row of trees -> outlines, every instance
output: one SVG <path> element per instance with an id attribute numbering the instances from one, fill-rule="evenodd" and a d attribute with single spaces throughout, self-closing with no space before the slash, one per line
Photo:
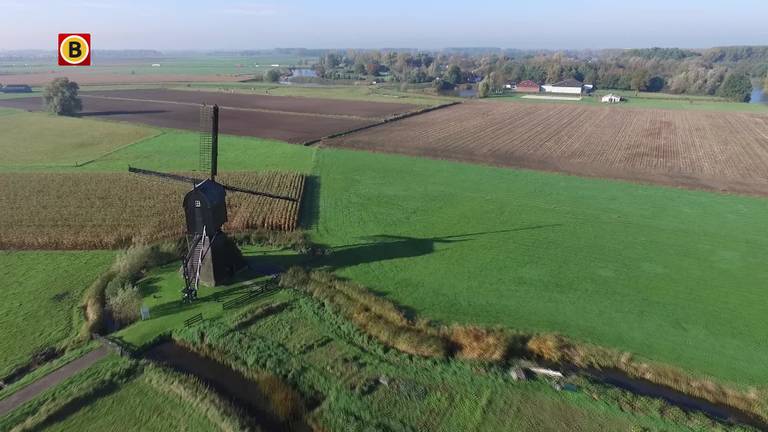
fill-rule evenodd
<path id="1" fill-rule="evenodd" d="M 326 52 L 315 67 L 320 76 L 330 79 L 355 79 L 363 75 L 376 76 L 382 74 L 388 75 L 388 79 L 398 82 L 417 83 L 434 82 L 437 88 L 445 88 L 481 77 L 485 78 L 489 91 L 498 90 L 507 82 L 530 80 L 540 83 L 552 83 L 571 78 L 608 89 L 647 91 L 666 91 L 680 94 L 713 95 L 723 94 L 736 100 L 744 100 L 749 94 L 735 93 L 735 89 L 743 90 L 744 77 L 761 77 L 768 72 L 768 50 L 760 47 L 728 47 L 701 51 L 672 48 L 660 48 L 571 52 L 524 52 L 513 51 L 465 52 L 457 51 L 435 52 L 360 50 L 348 50 L 344 52 Z M 723 87 L 730 76 L 734 77 L 727 87 Z"/>

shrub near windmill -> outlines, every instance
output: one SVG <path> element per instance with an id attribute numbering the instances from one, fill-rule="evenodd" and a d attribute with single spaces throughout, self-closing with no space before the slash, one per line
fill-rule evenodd
<path id="1" fill-rule="evenodd" d="M 221 230 L 227 219 L 226 191 L 242 193 L 289 201 L 298 201 L 294 198 L 240 188 L 216 182 L 218 158 L 218 125 L 219 107 L 202 105 L 200 115 L 200 170 L 210 170 L 210 178 L 202 179 L 129 167 L 129 171 L 133 173 L 193 184 L 193 189 L 184 196 L 183 205 L 185 213 L 188 249 L 183 259 L 182 267 L 186 286 L 182 290 L 185 301 L 195 300 L 200 283 L 212 286 L 224 284 L 238 272 L 246 267 L 242 254 L 234 242 Z"/>

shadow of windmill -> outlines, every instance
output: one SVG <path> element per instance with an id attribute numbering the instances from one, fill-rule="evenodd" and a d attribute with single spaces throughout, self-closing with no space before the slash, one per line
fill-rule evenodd
<path id="1" fill-rule="evenodd" d="M 417 237 L 383 234 L 360 237 L 363 243 L 325 248 L 326 253 L 313 256 L 291 254 L 267 255 L 258 254 L 245 257 L 249 268 L 236 276 L 231 285 L 199 299 L 203 302 L 216 302 L 235 307 L 239 307 L 274 294 L 274 279 L 257 279 L 264 276 L 278 274 L 293 266 L 299 265 L 311 269 L 319 269 L 334 271 L 348 267 L 405 258 L 413 258 L 436 253 L 438 245 L 451 245 L 475 240 L 479 237 L 562 227 L 562 223 L 561 224 L 535 225 L 509 229 L 432 237 Z M 197 303 L 185 303 L 179 299 L 153 307 L 151 316 L 158 317 L 185 311 L 197 307 Z M 144 285 L 143 290 L 150 294 L 156 292 L 155 280 Z M 406 314 L 412 313 L 406 308 Z"/>
<path id="2" fill-rule="evenodd" d="M 428 255 L 436 252 L 436 245 L 445 245 L 473 241 L 478 237 L 559 227 L 563 224 L 552 224 L 548 225 L 536 225 L 510 229 L 433 237 L 415 237 L 383 234 L 361 237 L 362 240 L 369 240 L 364 243 L 327 248 L 328 252 L 325 256 L 314 257 L 304 264 L 314 268 L 321 268 L 332 271 L 352 266 L 405 258 L 411 258 Z"/>
<path id="3" fill-rule="evenodd" d="M 278 274 L 294 266 L 301 266 L 311 269 L 322 269 L 330 271 L 334 271 L 348 267 L 405 258 L 412 258 L 429 255 L 437 251 L 437 245 L 447 245 L 475 240 L 479 237 L 560 227 L 563 224 L 550 224 L 546 225 L 533 225 L 510 229 L 431 237 L 419 237 L 384 234 L 359 237 L 364 242 L 347 245 L 335 246 L 316 245 L 319 253 L 308 255 L 287 254 L 269 255 L 258 254 L 245 257 L 249 270 L 233 281 L 237 282 L 259 276 Z"/>

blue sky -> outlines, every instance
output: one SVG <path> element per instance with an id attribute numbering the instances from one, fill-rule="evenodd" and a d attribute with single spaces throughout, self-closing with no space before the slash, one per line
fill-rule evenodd
<path id="1" fill-rule="evenodd" d="M 194 0 L 174 2 L 139 0 L 126 1 L 110 0 L 0 0 L 0 49 L 53 49 L 57 32 L 91 32 L 96 49 L 154 48 L 159 49 L 233 49 L 287 47 L 332 48 L 353 47 L 370 48 L 393 47 L 437 48 L 461 46 L 487 46 L 517 48 L 618 48 L 660 46 L 705 47 L 721 45 L 768 44 L 768 0 L 645 0 L 634 2 L 602 0 L 570 1 L 441 1 L 398 0 L 374 1 L 290 1 Z"/>

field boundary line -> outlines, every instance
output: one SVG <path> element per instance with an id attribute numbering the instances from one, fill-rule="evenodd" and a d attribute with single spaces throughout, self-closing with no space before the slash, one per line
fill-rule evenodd
<path id="1" fill-rule="evenodd" d="M 373 128 L 379 126 L 430 112 L 460 104 L 463 102 L 456 101 L 429 107 L 389 117 L 375 123 L 336 133 L 302 143 L 305 146 L 310 146 L 323 141 L 348 135 L 357 132 Z"/>
<path id="2" fill-rule="evenodd" d="M 370 117 L 350 115 L 338 114 L 308 113 L 260 108 L 254 108 L 236 107 L 223 105 L 219 105 L 220 108 L 229 110 L 278 114 L 285 115 L 291 115 L 307 117 L 314 117 L 338 119 L 346 119 L 366 121 L 376 121 L 381 119 L 381 117 Z M 173 101 L 150 99 L 133 98 L 110 96 L 85 95 L 80 96 L 84 98 L 90 98 L 106 100 L 116 100 L 136 102 L 142 102 L 177 105 L 188 106 L 192 106 L 199 107 L 201 104 L 190 102 Z"/>
<path id="3" fill-rule="evenodd" d="M 100 160 L 117 152 L 134 145 L 156 138 L 160 137 L 166 134 L 166 131 L 162 129 L 157 129 L 158 133 L 154 135 L 142 138 L 133 142 L 125 144 L 109 151 L 98 156 L 90 160 L 80 163 L 75 163 L 73 166 L 77 168 L 85 166 Z"/>

